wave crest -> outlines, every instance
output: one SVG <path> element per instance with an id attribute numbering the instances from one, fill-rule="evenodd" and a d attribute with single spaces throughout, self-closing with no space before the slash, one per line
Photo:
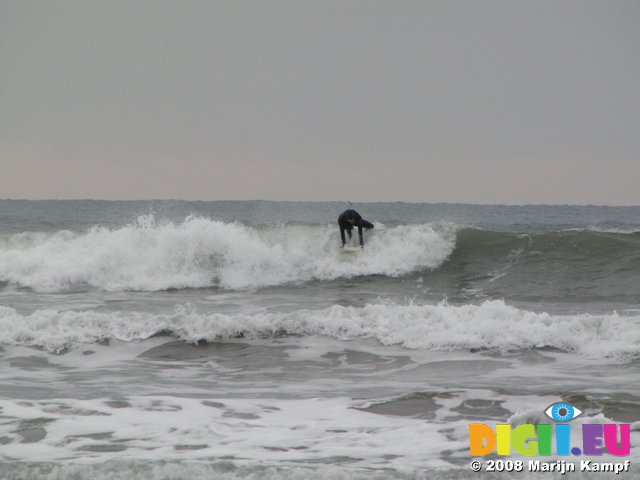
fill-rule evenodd
<path id="1" fill-rule="evenodd" d="M 339 238 L 336 225 L 298 225 L 284 224 L 261 227 L 254 227 L 191 216 L 180 224 L 157 222 L 153 216 L 141 216 L 136 222 L 118 229 L 95 227 L 82 234 L 62 231 L 53 234 L 24 233 L 0 239 L 0 280 L 39 291 L 55 292 L 91 288 L 109 291 L 128 290 L 153 291 L 171 289 L 213 287 L 228 289 L 249 289 L 315 280 L 325 280 L 364 275 L 380 275 L 397 276 L 421 269 L 438 267 L 453 251 L 455 244 L 455 227 L 448 225 L 414 225 L 386 228 L 381 224 L 367 236 L 366 249 L 363 253 L 347 258 L 337 252 Z"/>
<path id="2" fill-rule="evenodd" d="M 128 342 L 148 339 L 157 334 L 170 334 L 181 340 L 193 343 L 231 340 L 236 337 L 254 338 L 284 335 L 323 335 L 344 340 L 371 338 L 384 345 L 400 345 L 409 349 L 444 350 L 494 349 L 502 351 L 535 348 L 551 347 L 589 357 L 639 358 L 640 354 L 640 317 L 613 314 L 553 315 L 522 310 L 495 299 L 478 305 L 451 306 L 444 302 L 437 305 L 400 305 L 370 304 L 360 308 L 335 305 L 326 309 L 273 313 L 268 312 L 230 315 L 216 313 L 204 314 L 180 308 L 172 315 L 140 312 L 120 313 L 105 313 L 86 311 L 69 311 L 39 310 L 29 315 L 22 315 L 12 308 L 0 306 L 0 344 L 38 346 L 54 353 L 78 345 L 112 339 Z"/>

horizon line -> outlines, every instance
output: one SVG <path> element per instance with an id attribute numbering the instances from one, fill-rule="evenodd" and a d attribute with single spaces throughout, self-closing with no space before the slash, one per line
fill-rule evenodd
<path id="1" fill-rule="evenodd" d="M 173 202 L 196 203 L 235 202 L 260 202 L 283 203 L 345 203 L 368 204 L 394 203 L 398 204 L 419 205 L 423 204 L 430 205 L 457 205 L 519 207 L 535 206 L 554 207 L 609 207 L 613 208 L 640 207 L 640 204 L 607 204 L 585 203 L 499 203 L 465 202 L 427 201 L 405 201 L 401 200 L 381 201 L 359 201 L 351 202 L 344 200 L 290 200 L 252 199 L 227 199 L 205 200 L 191 200 L 176 198 L 152 198 L 130 199 L 113 199 L 81 197 L 75 198 L 0 198 L 0 201 L 21 201 L 44 202 L 50 201 L 65 202 L 84 201 L 107 202 Z"/>

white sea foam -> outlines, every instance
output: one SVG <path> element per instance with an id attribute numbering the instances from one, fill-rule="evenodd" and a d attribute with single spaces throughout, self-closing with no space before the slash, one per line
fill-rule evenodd
<path id="1" fill-rule="evenodd" d="M 72 459 L 83 464 L 96 463 L 96 457 L 102 460 L 190 461 L 221 462 L 227 460 L 227 471 L 234 464 L 250 466 L 342 465 L 370 470 L 395 469 L 412 471 L 432 467 L 451 467 L 438 457 L 443 444 L 452 443 L 437 425 L 407 417 L 378 415 L 355 408 L 356 404 L 350 398 L 260 399 L 225 398 L 216 401 L 163 396 L 145 396 L 113 401 L 106 399 L 79 400 L 61 399 L 42 401 L 1 401 L 4 420 L 0 428 L 5 440 L 0 458 L 33 462 L 67 462 Z M 29 434 L 18 427 L 24 419 L 41 419 L 40 423 L 33 421 L 41 430 L 40 441 L 21 442 L 21 437 Z M 464 448 L 465 426 L 460 426 L 456 446 Z M 282 478 L 257 475 L 251 478 Z"/>
<path id="2" fill-rule="evenodd" d="M 622 316 L 615 314 L 554 315 L 527 311 L 507 305 L 502 301 L 486 301 L 479 305 L 452 306 L 445 303 L 434 305 L 404 305 L 370 304 L 360 308 L 338 306 L 316 310 L 299 310 L 285 313 L 263 312 L 229 315 L 217 313 L 200 313 L 179 308 L 173 315 L 138 312 L 112 312 L 39 310 L 26 316 L 9 307 L 0 307 L 0 344 L 38 346 L 55 352 L 77 345 L 115 339 L 127 342 L 146 339 L 158 333 L 169 333 L 186 342 L 221 341 L 242 335 L 246 338 L 268 337 L 281 334 L 323 335 L 344 340 L 363 338 L 374 339 L 383 345 L 399 345 L 409 349 L 446 350 L 471 349 L 491 349 L 506 350 L 553 347 L 591 357 L 637 358 L 640 354 L 640 315 Z"/>
<path id="3" fill-rule="evenodd" d="M 577 232 L 579 233 L 584 232 L 603 233 L 607 233 L 625 235 L 632 235 L 640 233 L 640 230 L 633 228 L 627 228 L 613 227 L 594 225 L 590 225 L 586 227 L 576 227 L 564 229 L 563 231 L 568 232 Z"/>
<path id="4" fill-rule="evenodd" d="M 23 464 L 11 463 L 0 466 L 0 475 L 7 474 L 5 478 L 27 480 L 85 480 L 155 480 L 159 479 L 182 480 L 204 479 L 211 480 L 393 480 L 430 480 L 443 479 L 450 480 L 453 475 L 449 472 L 441 473 L 441 469 L 425 471 L 424 467 L 414 474 L 397 473 L 388 469 L 377 472 L 369 468 L 359 471 L 339 466 L 291 467 L 268 467 L 238 468 L 230 462 L 211 462 L 157 461 L 124 461 L 112 460 L 107 462 L 91 464 L 63 463 L 42 463 Z M 464 474 L 457 468 L 455 478 L 462 478 Z"/>
<path id="5" fill-rule="evenodd" d="M 107 291 L 128 290 L 154 291 L 158 290 L 217 286 L 227 289 L 248 289 L 314 280 L 325 280 L 364 275 L 380 275 L 397 276 L 421 269 L 438 267 L 453 251 L 455 244 L 455 226 L 423 224 L 385 228 L 383 224 L 367 234 L 366 249 L 361 253 L 347 257 L 338 253 L 339 237 L 336 226 L 277 225 L 259 228 L 190 216 L 181 224 L 157 222 L 153 216 L 142 216 L 134 223 L 118 229 L 95 227 L 83 234 L 61 231 L 54 234 L 26 233 L 0 238 L 0 280 L 41 291 L 56 292 L 89 287 Z"/>
<path id="6" fill-rule="evenodd" d="M 463 472 L 468 472 L 468 425 L 473 419 L 457 413 L 467 400 L 493 401 L 496 397 L 519 408 L 532 404 L 545 405 L 544 401 L 555 401 L 558 397 L 504 397 L 493 391 L 468 391 L 452 390 L 441 394 L 435 403 L 436 420 L 424 421 L 411 416 L 378 414 L 365 410 L 371 402 L 342 397 L 286 399 L 274 398 L 222 398 L 200 399 L 171 396 L 135 396 L 117 400 L 102 398 L 80 400 L 67 398 L 35 401 L 2 400 L 3 420 L 0 429 L 4 443 L 0 456 L 0 475 L 5 474 L 19 461 L 30 464 L 33 475 L 10 475 L 5 478 L 127 478 L 152 479 L 157 478 L 292 479 L 435 478 L 466 478 Z M 515 415 L 508 421 L 515 426 L 519 419 L 545 422 L 538 411 L 531 410 L 528 415 Z M 575 423 L 613 423 L 601 414 Z M 30 434 L 39 436 L 39 441 L 20 441 Z M 632 433 L 632 445 L 639 440 L 640 435 L 635 429 Z M 81 466 L 95 475 L 81 475 Z M 631 453 L 635 463 L 637 454 Z"/>

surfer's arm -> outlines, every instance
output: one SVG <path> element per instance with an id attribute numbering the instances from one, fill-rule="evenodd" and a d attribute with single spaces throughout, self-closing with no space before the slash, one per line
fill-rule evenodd
<path id="1" fill-rule="evenodd" d="M 340 227 L 340 232 L 342 244 L 342 247 L 344 247 L 346 242 L 345 241 L 345 229 L 341 224 Z"/>
<path id="2" fill-rule="evenodd" d="M 360 246 L 363 247 L 364 245 L 363 236 L 363 232 L 362 225 L 358 225 L 358 230 Z"/>

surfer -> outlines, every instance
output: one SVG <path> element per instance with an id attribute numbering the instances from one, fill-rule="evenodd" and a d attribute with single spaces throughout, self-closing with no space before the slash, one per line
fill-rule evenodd
<path id="1" fill-rule="evenodd" d="M 345 245 L 345 230 L 346 230 L 350 240 L 352 237 L 352 231 L 354 226 L 358 226 L 358 230 L 360 245 L 362 247 L 364 246 L 363 235 L 363 228 L 370 229 L 374 228 L 374 225 L 361 217 L 359 213 L 352 209 L 348 209 L 341 214 L 338 219 L 338 224 L 339 224 L 342 243 L 343 248 Z"/>

